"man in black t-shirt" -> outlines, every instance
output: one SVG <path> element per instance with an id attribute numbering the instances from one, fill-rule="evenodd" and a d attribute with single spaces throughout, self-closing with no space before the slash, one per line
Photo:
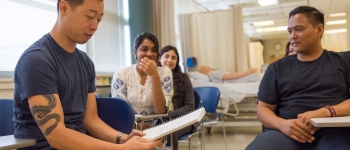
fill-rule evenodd
<path id="1" fill-rule="evenodd" d="M 93 35 L 97 29 L 98 25 L 102 18 L 104 9 L 104 4 L 103 0 L 58 0 L 58 18 L 56 23 L 52 30 L 32 45 L 23 53 L 18 62 L 15 71 L 14 115 L 13 119 L 15 123 L 15 130 L 14 137 L 21 138 L 37 139 L 37 144 L 31 147 L 27 147 L 23 149 L 67 149 L 82 150 L 91 149 L 95 150 L 104 149 L 150 150 L 162 143 L 160 139 L 152 142 L 147 139 L 139 137 L 144 135 L 143 132 L 135 130 L 128 135 L 115 130 L 102 121 L 97 114 L 97 110 L 95 94 L 95 72 L 93 63 L 86 54 L 76 48 L 77 43 L 82 44 L 87 42 Z"/>
<path id="2" fill-rule="evenodd" d="M 276 149 L 281 150 L 322 149 L 327 150 L 331 149 L 344 150 L 350 149 L 350 129 L 346 127 L 340 128 L 318 128 L 310 124 L 310 119 L 315 118 L 337 116 L 350 116 L 350 97 L 349 90 L 350 80 L 348 63 L 343 56 L 338 53 L 328 51 L 323 49 L 321 43 L 321 39 L 324 29 L 324 15 L 318 10 L 312 7 L 306 6 L 300 6 L 291 11 L 289 15 L 288 29 L 290 42 L 297 54 L 285 57 L 271 64 L 266 71 L 259 88 L 258 98 L 259 100 L 257 112 L 258 118 L 267 129 L 261 134 L 256 137 L 253 142 L 248 145 L 247 150 L 272 150 Z"/>

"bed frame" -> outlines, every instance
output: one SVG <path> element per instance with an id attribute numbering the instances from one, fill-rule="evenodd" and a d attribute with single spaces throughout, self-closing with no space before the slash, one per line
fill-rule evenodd
<path id="1" fill-rule="evenodd" d="M 242 92 L 241 85 L 236 85 L 240 88 L 234 87 L 236 88 L 231 88 L 227 91 L 226 85 L 210 82 L 199 80 L 191 79 L 193 87 L 210 86 L 214 86 L 219 88 L 220 92 L 224 92 L 226 93 L 221 93 L 221 97 L 218 106 L 217 111 L 221 116 L 218 117 L 222 119 L 220 119 L 217 123 L 209 125 L 212 127 L 222 127 L 222 124 L 227 127 L 231 127 L 252 126 L 259 126 L 263 125 L 257 120 L 256 112 L 257 106 L 257 95 L 258 87 L 254 87 L 242 85 L 242 88 L 253 88 L 255 89 L 248 90 L 244 97 L 243 101 L 236 101 L 230 98 L 235 94 L 230 93 L 230 91 L 234 91 L 238 90 Z M 248 84 L 251 85 L 253 84 Z"/>
<path id="2" fill-rule="evenodd" d="M 230 127 L 245 127 L 262 126 L 262 125 L 257 119 L 256 113 L 257 99 L 256 95 L 247 95 L 245 99 L 239 103 L 234 102 L 223 99 L 220 99 L 218 106 L 217 112 L 224 115 L 218 117 L 221 118 L 218 122 L 214 124 L 208 125 L 210 127 L 223 127 L 221 126 Z M 207 131 L 210 132 L 210 129 Z"/>

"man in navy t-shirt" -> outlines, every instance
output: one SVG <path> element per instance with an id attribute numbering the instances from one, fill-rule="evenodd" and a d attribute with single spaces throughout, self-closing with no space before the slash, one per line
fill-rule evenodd
<path id="1" fill-rule="evenodd" d="M 139 137 L 145 135 L 140 131 L 134 131 L 128 135 L 115 130 L 110 127 L 101 120 L 98 116 L 96 108 L 95 87 L 95 72 L 93 63 L 86 54 L 75 47 L 77 43 L 82 44 L 87 42 L 97 29 L 98 25 L 102 18 L 104 9 L 104 0 L 58 0 L 58 9 L 59 15 L 56 23 L 52 30 L 28 48 L 21 56 L 14 72 L 15 73 L 14 114 L 15 130 L 14 137 L 19 138 L 37 139 L 37 144 L 23 149 L 133 149 L 137 150 L 142 149 L 152 149 L 162 141 L 150 142 L 146 139 Z M 90 136 L 85 134 L 88 132 Z"/>
<path id="2" fill-rule="evenodd" d="M 349 67 L 349 60 L 344 59 L 344 55 L 322 49 L 321 40 L 324 30 L 324 15 L 320 11 L 313 7 L 305 6 L 300 6 L 291 11 L 289 15 L 288 29 L 290 42 L 297 54 L 285 57 L 271 64 L 266 71 L 259 88 L 258 99 L 259 99 L 257 113 L 259 119 L 266 128 L 263 133 L 257 136 L 252 143 L 248 144 L 247 150 L 302 150 L 307 149 L 327 150 L 331 149 L 344 150 L 350 149 L 350 130 L 348 127 L 332 128 L 318 128 L 313 126 L 310 122 L 311 118 L 346 116 L 350 116 L 350 99 L 349 88 L 350 84 Z"/>

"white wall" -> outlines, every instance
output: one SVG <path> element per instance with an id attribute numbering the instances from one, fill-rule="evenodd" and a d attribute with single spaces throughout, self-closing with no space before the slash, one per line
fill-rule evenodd
<path id="1" fill-rule="evenodd" d="M 287 36 L 286 38 L 277 39 L 273 39 L 263 40 L 262 43 L 264 47 L 263 54 L 264 58 L 264 62 L 267 64 L 271 64 L 270 63 L 269 59 L 271 55 L 276 55 L 274 54 L 281 55 L 285 55 L 285 47 L 289 40 Z M 282 44 L 282 46 L 281 50 L 277 51 L 274 47 L 277 42 L 278 44 L 278 42 Z"/>

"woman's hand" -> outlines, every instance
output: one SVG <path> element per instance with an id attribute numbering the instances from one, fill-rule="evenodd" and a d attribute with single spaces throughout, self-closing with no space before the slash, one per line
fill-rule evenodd
<path id="1" fill-rule="evenodd" d="M 147 58 L 146 56 L 145 58 L 141 59 L 141 62 L 139 64 L 139 68 L 143 71 L 148 75 L 152 77 L 156 77 L 159 76 L 157 68 L 157 65 L 155 61 Z"/>
<path id="2" fill-rule="evenodd" d="M 141 130 L 141 131 L 146 129 L 150 127 L 143 121 L 139 122 L 138 121 L 136 129 Z"/>

